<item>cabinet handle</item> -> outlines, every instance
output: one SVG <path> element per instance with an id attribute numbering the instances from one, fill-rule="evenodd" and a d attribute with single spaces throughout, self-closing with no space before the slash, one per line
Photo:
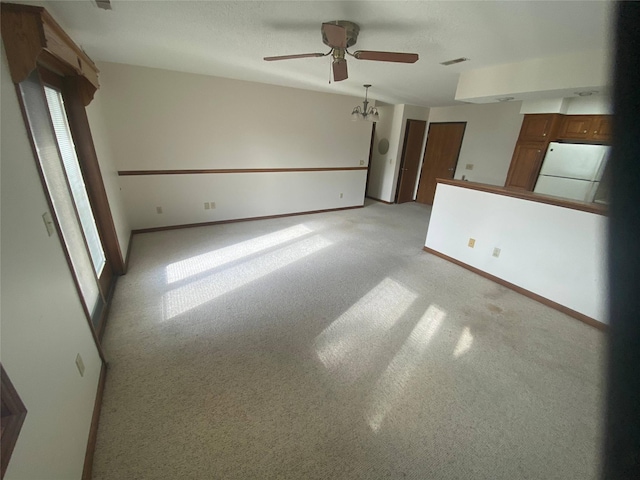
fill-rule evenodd
<path id="1" fill-rule="evenodd" d="M 592 133 L 596 134 L 599 132 L 595 131 Z"/>
<path id="2" fill-rule="evenodd" d="M 583 133 L 587 133 L 587 130 L 584 130 Z"/>
<path id="3" fill-rule="evenodd" d="M 544 134 L 541 136 L 545 137 L 546 135 L 546 133 L 542 133 Z"/>

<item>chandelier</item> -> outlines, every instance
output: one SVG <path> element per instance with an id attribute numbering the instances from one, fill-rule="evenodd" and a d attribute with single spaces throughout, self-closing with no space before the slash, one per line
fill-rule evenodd
<path id="1" fill-rule="evenodd" d="M 351 116 L 353 121 L 366 121 L 375 122 L 379 120 L 379 113 L 375 107 L 368 107 L 368 88 L 372 86 L 369 84 L 365 84 L 365 98 L 363 102 L 363 107 L 357 106 L 353 109 Z"/>

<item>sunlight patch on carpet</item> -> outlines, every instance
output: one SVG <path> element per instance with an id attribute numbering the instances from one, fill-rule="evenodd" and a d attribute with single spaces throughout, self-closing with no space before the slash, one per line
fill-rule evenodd
<path id="1" fill-rule="evenodd" d="M 291 227 L 232 245 L 169 264 L 166 268 L 166 277 L 169 284 L 184 280 L 193 276 L 274 247 L 311 233 L 313 231 L 302 223 Z"/>
<path id="2" fill-rule="evenodd" d="M 366 413 L 367 422 L 372 430 L 376 432 L 380 429 L 385 418 L 392 408 L 398 404 L 408 383 L 418 366 L 422 356 L 437 330 L 438 330 L 447 313 L 435 305 L 431 305 L 426 311 L 410 334 L 405 342 L 376 383 L 372 395 L 372 401 Z"/>
<path id="3" fill-rule="evenodd" d="M 226 269 L 170 291 L 163 296 L 164 312 L 164 319 L 168 320 L 198 307 L 225 294 L 283 268 L 303 258 L 313 254 L 333 244 L 334 243 L 318 235 L 313 236 L 246 262 Z"/>
<path id="4" fill-rule="evenodd" d="M 417 294 L 390 278 L 386 278 L 361 298 L 317 336 L 314 345 L 318 358 L 327 369 L 333 371 L 339 370 L 339 374 L 345 379 L 354 380 L 361 371 L 365 370 L 373 359 L 377 349 L 384 345 L 388 332 L 417 298 Z"/>
<path id="5" fill-rule="evenodd" d="M 459 339 L 453 353 L 454 357 L 457 358 L 464 354 L 471 348 L 474 338 L 470 331 L 469 327 L 465 327 L 459 338 Z"/>

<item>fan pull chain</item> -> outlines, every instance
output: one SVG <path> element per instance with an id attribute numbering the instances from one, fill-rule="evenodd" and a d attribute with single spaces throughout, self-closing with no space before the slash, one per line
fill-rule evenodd
<path id="1" fill-rule="evenodd" d="M 332 76 L 332 63 L 329 63 L 329 86 L 332 82 L 331 83 Z"/>

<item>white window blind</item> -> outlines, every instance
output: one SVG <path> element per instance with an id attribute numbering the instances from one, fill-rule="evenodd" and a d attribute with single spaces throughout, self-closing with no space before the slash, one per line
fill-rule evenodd
<path id="1" fill-rule="evenodd" d="M 57 141 L 62 158 L 64 168 L 82 227 L 96 273 L 99 277 L 105 264 L 106 259 L 100 239 L 76 153 L 75 147 L 68 123 L 63 100 L 61 93 L 45 85 L 45 92 Z"/>
<path id="2" fill-rule="evenodd" d="M 47 190 L 55 211 L 59 223 L 64 244 L 80 287 L 82 296 L 89 313 L 93 314 L 101 304 L 101 299 L 97 280 L 92 261 L 86 246 L 81 225 L 77 216 L 72 196 L 68 186 L 64 168 L 58 151 L 57 140 L 54 132 L 51 127 L 46 100 L 36 70 L 27 79 L 19 84 L 27 116 Z"/>

